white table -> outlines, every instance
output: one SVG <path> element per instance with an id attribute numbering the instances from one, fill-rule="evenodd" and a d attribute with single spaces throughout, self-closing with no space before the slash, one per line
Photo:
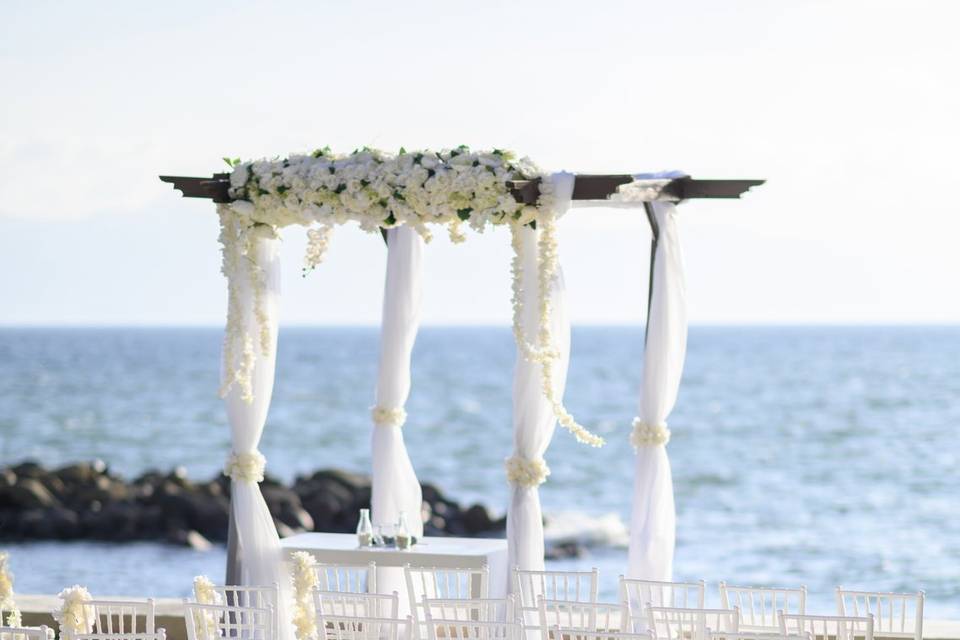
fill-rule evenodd
<path id="1" fill-rule="evenodd" d="M 441 537 L 425 537 L 407 551 L 384 547 L 359 547 L 356 534 L 325 533 L 314 532 L 299 534 L 283 539 L 281 545 L 287 556 L 296 551 L 307 551 L 322 563 L 335 563 L 353 565 L 365 565 L 372 561 L 379 567 L 402 567 L 408 563 L 413 567 L 433 567 L 478 569 L 485 567 L 489 570 L 489 598 L 505 598 L 508 577 L 507 566 L 507 543 L 505 539 Z M 401 578 L 400 584 L 378 585 L 378 590 L 382 592 L 387 588 L 400 591 L 402 600 L 406 591 Z"/>

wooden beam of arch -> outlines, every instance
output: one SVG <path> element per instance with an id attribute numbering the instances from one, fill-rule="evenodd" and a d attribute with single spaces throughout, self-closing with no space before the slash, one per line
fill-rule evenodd
<path id="1" fill-rule="evenodd" d="M 752 179 L 730 180 L 707 180 L 683 177 L 672 180 L 661 189 L 661 199 L 678 201 L 692 199 L 738 199 L 751 188 L 764 184 L 765 180 Z M 229 173 L 218 173 L 209 178 L 159 175 L 163 182 L 170 183 L 186 197 L 209 199 L 217 203 L 227 203 L 233 200 L 229 195 Z M 597 175 L 593 174 L 577 174 L 572 199 L 584 201 L 604 201 L 614 194 L 620 186 L 632 182 L 634 178 L 628 174 Z M 539 195 L 539 179 L 524 181 L 516 181 L 508 183 L 516 200 L 526 204 L 535 204 Z"/>

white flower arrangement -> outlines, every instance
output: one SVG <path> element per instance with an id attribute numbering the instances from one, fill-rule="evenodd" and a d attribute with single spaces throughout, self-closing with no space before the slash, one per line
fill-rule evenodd
<path id="1" fill-rule="evenodd" d="M 244 402 L 253 402 L 252 375 L 258 354 L 269 356 L 273 337 L 264 307 L 265 275 L 257 263 L 257 239 L 276 238 L 277 229 L 294 224 L 320 227 L 309 231 L 304 273 L 322 263 L 334 225 L 355 222 L 368 232 L 407 224 L 429 242 L 432 224 L 445 226 L 453 242 L 464 241 L 463 223 L 481 233 L 490 225 L 510 225 L 514 247 L 513 275 L 514 336 L 524 357 L 541 365 L 544 397 L 550 402 L 560 425 L 573 433 L 580 442 L 600 447 L 605 441 L 580 425 L 566 410 L 554 389 L 554 365 L 560 356 L 550 331 L 551 288 L 558 271 L 556 216 L 552 183 L 527 159 L 516 159 L 512 153 L 500 150 L 476 153 L 463 146 L 438 152 L 426 150 L 391 154 L 368 147 L 343 156 L 324 148 L 307 155 L 247 162 L 232 159 L 229 194 L 235 201 L 217 206 L 221 221 L 222 270 L 228 281 L 228 313 L 221 395 L 225 396 L 237 384 Z M 538 249 L 539 315 L 537 338 L 532 344 L 525 339 L 521 319 L 523 247 L 518 232 L 524 225 L 540 230 Z M 511 182 L 539 178 L 541 196 L 536 206 L 519 204 L 511 193 Z M 386 414 L 394 409 L 375 408 L 375 424 L 403 424 L 399 414 Z M 241 305 L 241 291 L 252 290 L 252 311 Z M 252 335 L 251 326 L 258 327 L 257 335 Z"/>
<path id="2" fill-rule="evenodd" d="M 650 425 L 645 423 L 638 417 L 632 421 L 632 431 L 630 437 L 630 441 L 635 450 L 643 446 L 651 446 L 666 445 L 670 439 L 671 433 L 666 424 L 658 425 Z"/>
<path id="3" fill-rule="evenodd" d="M 312 591 L 318 584 L 315 568 L 315 561 L 312 555 L 307 552 L 300 551 L 292 554 L 291 559 L 293 565 L 292 578 L 294 593 L 294 602 L 293 621 L 295 629 L 295 634 L 298 640 L 310 640 L 316 637 L 317 631 L 314 607 L 311 601 Z"/>
<path id="4" fill-rule="evenodd" d="M 196 576 L 193 581 L 195 598 L 198 604 L 222 606 L 224 602 L 222 597 L 211 580 L 205 576 Z M 221 634 L 220 615 L 214 611 L 204 610 L 199 618 L 194 620 L 197 638 L 218 638 Z"/>
<path id="5" fill-rule="evenodd" d="M 266 463 L 266 458 L 257 450 L 247 453 L 231 453 L 225 464 L 223 473 L 235 481 L 241 481 L 255 483 L 263 482 Z"/>
<path id="6" fill-rule="evenodd" d="M 75 585 L 60 592 L 59 597 L 62 601 L 61 607 L 53 612 L 54 619 L 59 623 L 61 636 L 70 637 L 79 634 L 87 634 L 92 632 L 95 613 L 92 607 L 85 604 L 92 599 L 90 593 L 83 586 Z"/>
<path id="7" fill-rule="evenodd" d="M 505 459 L 506 472 L 508 481 L 516 486 L 529 487 L 534 487 L 544 483 L 550 474 L 550 470 L 543 458 L 529 459 L 515 455 Z"/>
<path id="8" fill-rule="evenodd" d="M 0 612 L 7 611 L 6 625 L 12 627 L 20 627 L 22 624 L 21 614 L 14 601 L 13 576 L 9 569 L 9 555 L 5 552 L 0 552 Z M 4 621 L 0 619 L 0 626 Z"/>

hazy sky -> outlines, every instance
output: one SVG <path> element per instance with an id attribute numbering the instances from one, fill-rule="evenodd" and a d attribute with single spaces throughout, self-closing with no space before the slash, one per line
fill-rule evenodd
<path id="1" fill-rule="evenodd" d="M 194 2 L 4 3 L 0 32 L 0 274 L 0 324 L 221 324 L 225 308 L 225 284 L 219 273 L 216 215 L 210 202 L 180 199 L 156 174 L 206 175 L 223 169 L 221 156 L 261 157 L 325 146 L 347 151 L 359 146 L 511 148 L 548 168 L 585 172 L 630 172 L 677 168 L 699 177 L 760 177 L 770 181 L 740 201 L 692 202 L 682 206 L 682 235 L 687 261 L 692 323 L 778 322 L 960 322 L 960 171 L 959 2 L 939 2 L 455 2 L 198 3 Z M 639 212 L 575 210 L 562 222 L 561 249 L 574 321 L 582 323 L 638 322 L 644 315 L 649 232 Z M 302 230 L 285 230 L 284 323 L 378 323 L 386 251 L 378 237 L 340 227 L 325 266 L 301 279 Z M 454 247 L 441 238 L 427 248 L 424 316 L 427 323 L 507 323 L 509 319 L 509 238 L 499 231 Z"/>

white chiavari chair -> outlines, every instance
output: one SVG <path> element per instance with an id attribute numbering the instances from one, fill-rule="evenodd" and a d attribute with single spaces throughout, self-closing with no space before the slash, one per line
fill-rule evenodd
<path id="1" fill-rule="evenodd" d="M 647 626 L 657 640 L 707 640 L 708 630 L 738 632 L 740 615 L 738 608 L 726 609 L 656 607 L 649 603 L 645 607 L 648 615 Z"/>
<path id="2" fill-rule="evenodd" d="M 557 626 L 550 629 L 551 636 L 556 639 L 569 640 L 655 640 L 651 631 L 637 632 L 621 632 L 605 630 L 567 629 Z"/>
<path id="3" fill-rule="evenodd" d="M 319 640 L 405 640 L 410 637 L 412 622 L 410 617 L 404 620 L 393 618 L 384 618 L 357 616 L 327 616 L 318 611 L 318 629 L 323 630 L 324 636 Z"/>
<path id="4" fill-rule="evenodd" d="M 480 569 L 433 567 L 412 567 L 406 564 L 404 571 L 413 626 L 414 638 L 426 638 L 426 630 L 423 625 L 425 618 L 424 599 L 452 599 L 487 598 L 489 589 L 489 570 L 485 567 Z"/>
<path id="5" fill-rule="evenodd" d="M 682 608 L 705 608 L 705 582 L 701 580 L 696 582 L 678 582 L 631 579 L 620 576 L 619 581 L 620 600 L 627 606 L 630 620 L 627 629 L 637 632 L 646 631 L 648 617 L 645 607 L 648 602 L 656 606 Z"/>
<path id="6" fill-rule="evenodd" d="M 398 618 L 399 604 L 399 597 L 396 591 L 391 594 L 361 593 L 334 591 L 326 591 L 315 589 L 313 593 L 314 606 L 318 616 L 321 612 L 326 616 L 380 618 L 387 618 L 394 619 Z"/>
<path id="7" fill-rule="evenodd" d="M 874 615 L 874 638 L 897 638 L 922 640 L 923 609 L 925 596 L 924 592 L 910 593 L 877 592 L 850 590 L 838 587 L 836 591 L 837 614 L 843 616 L 863 616 L 869 614 Z"/>
<path id="8" fill-rule="evenodd" d="M 241 640 L 277 640 L 274 631 L 277 627 L 274 619 L 275 613 L 272 607 L 259 608 L 195 603 L 184 601 L 184 614 L 188 640 L 219 640 L 226 638 Z"/>
<path id="9" fill-rule="evenodd" d="M 357 593 L 376 593 L 376 566 L 373 561 L 365 565 L 355 565 L 324 563 L 313 564 L 319 589 L 325 591 L 335 591 Z"/>
<path id="10" fill-rule="evenodd" d="M 511 576 L 512 592 L 516 600 L 517 616 L 527 630 L 539 629 L 539 599 L 584 602 L 596 602 L 599 590 L 599 571 L 595 568 L 589 571 L 546 571 L 524 570 L 514 567 Z"/>
<path id="11" fill-rule="evenodd" d="M 872 615 L 862 616 L 843 616 L 786 614 L 781 612 L 779 615 L 781 634 L 786 635 L 798 635 L 809 634 L 813 640 L 873 640 L 874 619 Z"/>
<path id="12" fill-rule="evenodd" d="M 734 586 L 720 581 L 719 588 L 722 608 L 730 609 L 735 606 L 740 609 L 740 632 L 767 632 L 778 633 L 780 629 L 778 611 L 791 614 L 806 614 L 806 587 L 789 588 Z"/>
<path id="13" fill-rule="evenodd" d="M 22 627 L 0 626 L 0 640 L 54 640 L 55 637 L 54 630 L 44 625 L 36 627 Z"/>
<path id="14" fill-rule="evenodd" d="M 627 608 L 625 603 L 578 602 L 561 600 L 548 600 L 540 597 L 538 622 L 543 640 L 550 640 L 549 635 L 550 630 L 558 626 L 566 630 L 596 630 L 620 632 L 625 632 L 628 623 Z"/>

